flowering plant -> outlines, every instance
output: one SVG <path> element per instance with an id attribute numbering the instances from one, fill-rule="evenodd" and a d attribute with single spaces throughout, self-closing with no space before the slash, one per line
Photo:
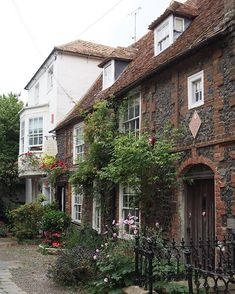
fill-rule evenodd
<path id="1" fill-rule="evenodd" d="M 57 232 L 56 233 L 52 233 L 49 231 L 44 231 L 43 236 L 44 234 L 45 240 L 44 238 L 43 243 L 47 246 L 55 248 L 60 248 L 62 245 L 62 234 Z"/>
<path id="2" fill-rule="evenodd" d="M 57 178 L 63 174 L 65 174 L 68 172 L 68 168 L 66 163 L 56 159 L 55 157 L 50 155 L 46 155 L 42 157 L 37 156 L 35 153 L 28 151 L 28 152 L 22 155 L 21 158 L 22 165 L 24 169 L 24 170 L 29 168 L 31 169 L 40 171 L 46 174 L 51 185 L 55 184 Z"/>
<path id="3" fill-rule="evenodd" d="M 53 185 L 55 184 L 57 178 L 63 174 L 67 173 L 68 171 L 68 169 L 67 164 L 61 161 L 56 159 L 54 156 L 46 155 L 42 158 L 42 159 L 39 165 L 39 168 L 47 174 L 49 182 Z"/>
<path id="4" fill-rule="evenodd" d="M 94 254 L 93 259 L 96 265 L 98 276 L 94 283 L 96 294 L 100 293 L 105 294 L 116 289 L 116 290 L 131 284 L 133 280 L 134 270 L 134 263 L 133 240 L 130 239 L 128 240 L 119 239 L 118 237 L 119 223 L 113 221 L 111 227 L 106 226 L 107 230 L 104 234 L 105 234 L 105 240 L 100 247 L 96 249 Z"/>

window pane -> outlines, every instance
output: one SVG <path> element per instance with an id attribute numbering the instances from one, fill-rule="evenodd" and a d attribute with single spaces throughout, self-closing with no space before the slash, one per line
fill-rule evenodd
<path id="1" fill-rule="evenodd" d="M 183 19 L 179 18 L 175 18 L 174 25 L 174 29 L 178 32 L 183 32 Z"/>

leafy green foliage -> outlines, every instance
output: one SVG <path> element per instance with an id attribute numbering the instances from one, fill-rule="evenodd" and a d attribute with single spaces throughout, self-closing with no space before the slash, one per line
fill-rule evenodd
<path id="1" fill-rule="evenodd" d="M 25 239 L 33 239 L 38 237 L 41 224 L 41 221 L 44 209 L 42 205 L 38 203 L 29 203 L 31 204 L 26 204 L 19 207 L 9 212 L 9 216 L 12 228 L 12 231 L 19 241 L 21 241 Z"/>
<path id="2" fill-rule="evenodd" d="M 87 116 L 85 120 L 85 141 L 88 147 L 87 153 L 84 161 L 79 164 L 79 167 L 76 172 L 71 178 L 72 182 L 83 186 L 83 189 L 89 189 L 93 184 L 94 179 L 98 180 L 97 173 L 100 170 L 109 163 L 111 159 L 113 146 L 112 143 L 115 137 L 117 131 L 116 124 L 116 120 L 114 111 L 107 106 L 107 101 L 102 101 L 97 103 L 94 107 L 95 111 Z"/>
<path id="3" fill-rule="evenodd" d="M 17 167 L 16 163 L 18 154 L 19 142 L 19 112 L 23 106 L 23 103 L 18 99 L 17 95 L 11 94 L 7 96 L 4 95 L 0 96 L 0 187 L 1 191 L 6 193 L 6 194 L 10 195 L 15 191 L 15 186 L 19 183 Z"/>
<path id="4" fill-rule="evenodd" d="M 180 154 L 173 152 L 173 148 L 176 138 L 175 131 L 172 127 L 168 127 L 163 131 L 161 136 L 156 136 L 156 141 L 154 145 L 149 144 L 149 133 L 143 133 L 138 137 L 122 134 L 118 130 L 119 117 L 118 117 L 115 105 L 111 105 L 106 101 L 102 101 L 97 104 L 93 112 L 87 115 L 85 122 L 85 140 L 88 149 L 85 155 L 85 160 L 79 164 L 76 172 L 71 178 L 71 182 L 80 186 L 85 195 L 99 195 L 101 199 L 102 213 L 107 223 L 110 215 L 112 198 L 114 189 L 118 184 L 129 185 L 138 193 L 142 211 L 147 215 L 151 213 L 150 209 L 154 210 L 156 215 L 161 218 L 154 205 L 168 196 L 168 211 L 164 215 L 170 219 L 171 194 L 171 190 L 176 183 L 176 167 L 177 163 L 180 158 Z M 121 111 L 125 111 L 126 101 L 121 107 Z M 164 220 L 166 224 L 171 222 L 168 220 Z M 161 211 L 161 205 L 158 206 Z"/>
<path id="5" fill-rule="evenodd" d="M 185 285 L 175 282 L 159 281 L 154 284 L 154 288 L 159 294 L 168 293 L 172 294 L 185 293 L 185 294 L 188 293 L 188 287 Z"/>
<path id="6" fill-rule="evenodd" d="M 122 134 L 113 141 L 114 148 L 113 151 L 112 158 L 108 165 L 101 170 L 100 173 L 101 178 L 109 179 L 115 182 L 115 183 L 128 184 L 139 187 L 149 185 L 154 185 L 158 189 L 165 187 L 169 188 L 175 179 L 175 166 L 180 154 L 172 152 L 172 141 L 168 139 L 158 139 L 152 147 L 148 142 L 149 134 L 142 134 L 138 139 Z"/>
<path id="7" fill-rule="evenodd" d="M 108 293 L 121 293 L 120 290 L 124 287 L 128 286 L 132 284 L 134 279 L 134 247 L 133 240 L 123 240 L 118 238 L 118 225 L 113 223 L 111 227 L 106 226 L 107 230 L 106 238 L 103 243 L 99 247 L 97 246 L 93 257 L 96 263 L 97 274 L 95 279 L 91 285 L 93 286 L 89 291 L 89 293 L 105 294 Z M 91 289 L 95 289 L 95 291 Z"/>
<path id="8" fill-rule="evenodd" d="M 44 232 L 45 231 L 52 233 L 64 232 L 69 226 L 71 222 L 71 220 L 70 216 L 63 212 L 58 210 L 51 210 L 47 212 L 42 216 L 42 221 L 41 228 Z"/>

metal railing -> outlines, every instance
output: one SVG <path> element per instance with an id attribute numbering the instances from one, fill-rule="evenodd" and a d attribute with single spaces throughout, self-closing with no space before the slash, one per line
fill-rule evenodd
<path id="1" fill-rule="evenodd" d="M 235 235 L 234 233 L 220 241 L 217 237 L 213 240 L 206 239 L 204 242 L 201 238 L 197 244 L 192 240 L 187 244 L 183 239 L 178 244 L 175 240 L 171 241 L 162 240 L 158 237 L 135 236 L 135 284 L 143 287 L 148 290 L 150 294 L 153 293 L 154 283 L 161 281 L 177 281 L 182 280 L 187 281 L 188 294 L 199 293 L 203 289 L 205 293 L 230 293 L 230 286 L 235 283 Z"/>

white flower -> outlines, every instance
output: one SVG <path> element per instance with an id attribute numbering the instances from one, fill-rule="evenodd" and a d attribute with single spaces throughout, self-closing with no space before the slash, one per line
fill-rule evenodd
<path id="1" fill-rule="evenodd" d="M 116 238 L 117 237 L 117 233 L 113 233 L 113 237 Z"/>
<path id="2" fill-rule="evenodd" d="M 97 260 L 97 255 L 94 255 L 93 258 L 95 260 Z"/>
<path id="3" fill-rule="evenodd" d="M 159 228 L 159 223 L 157 221 L 155 224 L 156 228 Z"/>
<path id="4" fill-rule="evenodd" d="M 113 220 L 112 223 L 113 226 L 115 224 L 115 220 Z"/>
<path id="5" fill-rule="evenodd" d="M 96 252 L 99 253 L 99 249 L 96 249 Z"/>
<path id="6" fill-rule="evenodd" d="M 107 247 L 108 245 L 108 243 L 103 244 Z"/>
<path id="7" fill-rule="evenodd" d="M 108 283 L 108 278 L 104 278 L 104 282 L 107 283 Z"/>

